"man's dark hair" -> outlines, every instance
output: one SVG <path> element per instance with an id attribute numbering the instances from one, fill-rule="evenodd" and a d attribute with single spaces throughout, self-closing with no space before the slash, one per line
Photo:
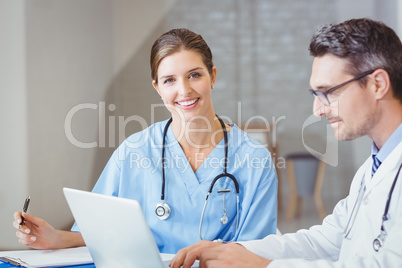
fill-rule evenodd
<path id="1" fill-rule="evenodd" d="M 323 56 L 327 54 L 331 54 L 347 61 L 347 72 L 354 76 L 369 70 L 384 69 L 389 75 L 394 96 L 402 102 L 402 45 L 401 41 L 397 35 L 391 28 L 380 22 L 365 18 L 353 19 L 337 24 L 330 24 L 319 27 L 313 36 L 309 47 L 310 55 L 316 57 Z M 361 83 L 365 84 L 368 79 L 361 79 Z"/>

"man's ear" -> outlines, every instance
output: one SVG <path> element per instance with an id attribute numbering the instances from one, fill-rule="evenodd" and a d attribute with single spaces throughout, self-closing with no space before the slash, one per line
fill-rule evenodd
<path id="1" fill-rule="evenodd" d="M 153 86 L 160 96 L 162 97 L 162 96 L 159 90 L 157 82 L 154 80 L 153 79 L 152 84 Z"/>
<path id="2" fill-rule="evenodd" d="M 391 84 L 388 72 L 383 69 L 378 69 L 373 73 L 375 90 L 374 93 L 375 95 L 378 100 L 382 99 L 390 92 L 392 95 Z"/>

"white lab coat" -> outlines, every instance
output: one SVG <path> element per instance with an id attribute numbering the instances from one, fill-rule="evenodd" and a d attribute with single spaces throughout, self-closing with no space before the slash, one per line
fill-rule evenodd
<path id="1" fill-rule="evenodd" d="M 382 218 L 390 189 L 402 160 L 402 141 L 385 160 L 371 179 L 372 158 L 367 159 L 357 172 L 352 182 L 349 195 L 335 206 L 333 213 L 325 218 L 322 225 L 313 226 L 308 230 L 301 230 L 295 233 L 281 236 L 270 235 L 261 240 L 250 241 L 241 243 L 249 250 L 263 257 L 274 260 L 268 267 L 356 267 L 402 267 L 402 171 L 401 171 L 393 192 L 389 210 L 389 220 L 384 224 L 387 235 L 382 248 L 376 253 L 373 248 L 373 241 L 380 233 Z M 363 177 L 367 187 L 350 233 L 350 239 L 345 239 L 343 234 L 355 204 Z"/>

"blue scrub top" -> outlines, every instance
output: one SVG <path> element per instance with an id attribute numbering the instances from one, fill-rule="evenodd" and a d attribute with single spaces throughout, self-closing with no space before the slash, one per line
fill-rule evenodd
<path id="1" fill-rule="evenodd" d="M 180 249 L 200 241 L 199 230 L 201 215 L 207 193 L 214 178 L 223 172 L 224 152 L 224 140 L 222 140 L 204 161 L 195 173 L 192 169 L 170 126 L 166 138 L 165 161 L 165 176 L 166 180 L 165 199 L 172 211 L 170 217 L 165 220 L 160 220 L 155 213 L 156 204 L 160 202 L 162 181 L 161 154 L 164 128 L 168 120 L 151 125 L 143 131 L 133 134 L 123 142 L 111 157 L 92 192 L 138 200 L 161 253 L 175 253 Z M 225 241 L 241 241 L 259 239 L 276 232 L 277 216 L 277 176 L 271 156 L 268 150 L 241 130 L 235 125 L 231 125 L 231 129 L 228 133 L 228 160 L 227 171 L 235 177 L 239 184 L 239 196 L 240 200 L 239 215 L 239 225 L 236 233 L 236 190 L 231 179 L 224 177 L 217 181 L 209 198 L 202 225 L 202 238 L 208 240 L 221 239 Z M 229 222 L 225 225 L 220 222 L 225 209 Z M 218 193 L 218 190 L 230 189 L 229 193 Z M 71 231 L 80 231 L 75 223 Z"/>

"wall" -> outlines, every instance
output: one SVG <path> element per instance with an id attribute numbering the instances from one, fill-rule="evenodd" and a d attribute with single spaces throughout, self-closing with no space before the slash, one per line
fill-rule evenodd
<path id="1" fill-rule="evenodd" d="M 27 96 L 29 163 L 29 190 L 32 197 L 30 212 L 49 221 L 54 226 L 65 229 L 72 225 L 71 214 L 59 212 L 69 211 L 62 192 L 63 187 L 91 189 L 93 185 L 92 181 L 100 174 L 94 159 L 98 149 L 82 149 L 71 144 L 66 137 L 66 127 L 70 128 L 76 140 L 89 142 L 97 141 L 98 131 L 98 111 L 89 109 L 79 111 L 73 119 L 71 125 L 65 126 L 66 117 L 73 107 L 82 103 L 91 103 L 98 104 L 103 98 L 113 76 L 113 67 L 112 6 L 111 2 L 106 0 L 66 1 L 39 1 L 26 1 L 26 9 Z"/>
<path id="2" fill-rule="evenodd" d="M 27 146 L 28 129 L 26 125 L 27 119 L 27 110 L 26 105 L 27 101 L 25 60 L 25 3 L 21 0 L 15 0 L 11 1 L 0 1 L 0 103 L 0 120 L 1 124 L 0 139 L 0 168 L 1 172 L 0 181 L 0 228 L 1 232 L 0 249 L 8 246 L 10 241 L 16 242 L 15 231 L 11 225 L 14 211 L 22 209 L 23 203 L 28 193 L 29 184 L 28 177 L 28 144 Z"/>
<path id="3" fill-rule="evenodd" d="M 395 9 L 397 13 L 397 18 L 398 24 L 397 28 L 398 30 L 398 34 L 401 38 L 402 34 L 402 0 L 397 0 L 397 9 Z"/>

